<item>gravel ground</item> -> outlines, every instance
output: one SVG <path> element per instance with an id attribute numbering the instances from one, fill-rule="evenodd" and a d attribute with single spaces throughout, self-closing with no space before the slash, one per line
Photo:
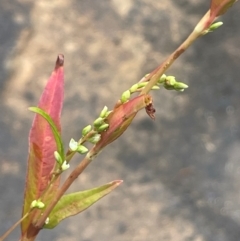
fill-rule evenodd
<path id="1" fill-rule="evenodd" d="M 112 193 L 85 212 L 61 223 L 56 229 L 43 231 L 39 234 L 38 241 L 147 241 L 238 241 L 240 236 L 240 97 L 240 52 L 240 32 L 239 27 L 240 5 L 238 2 L 222 19 L 225 23 L 220 29 L 198 40 L 174 65 L 168 73 L 189 84 L 190 88 L 183 93 L 161 90 L 153 94 L 156 111 L 156 121 L 152 122 L 144 113 L 140 113 L 131 127 L 121 138 L 103 151 L 98 158 L 75 183 L 69 191 L 76 191 L 100 185 L 115 179 L 123 179 L 124 183 Z M 50 1 L 12 0 L 1 0 L 0 5 L 0 153 L 0 224 L 1 234 L 18 219 L 21 214 L 28 145 L 28 134 L 33 116 L 26 107 L 35 105 L 52 70 L 57 55 L 63 52 L 65 56 L 66 88 L 62 124 L 65 144 L 72 138 L 77 138 L 82 128 L 95 119 L 104 105 L 111 107 L 121 94 L 144 75 L 153 69 L 182 42 L 208 8 L 209 1 L 193 0 L 166 1 L 146 0 L 54 0 Z M 8 240 L 18 240 L 21 231 L 18 229 L 10 235 Z"/>

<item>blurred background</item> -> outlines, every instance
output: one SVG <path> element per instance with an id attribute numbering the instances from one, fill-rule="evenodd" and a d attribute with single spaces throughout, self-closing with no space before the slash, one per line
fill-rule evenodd
<path id="1" fill-rule="evenodd" d="M 116 179 L 123 179 L 124 183 L 112 193 L 86 211 L 79 215 L 64 221 L 55 230 L 43 230 L 38 237 L 38 241 L 54 240 L 59 241 L 109 241 L 157 241 L 162 240 L 173 241 L 237 241 L 240 236 L 240 101 L 240 32 L 239 28 L 240 4 L 236 3 L 221 20 L 225 23 L 220 29 L 199 39 L 174 65 L 167 73 L 187 83 L 190 88 L 182 93 L 162 89 L 153 94 L 156 111 L 156 122 L 151 121 L 144 112 L 139 114 L 132 125 L 122 137 L 105 149 L 80 177 L 69 191 L 77 191 L 97 186 Z M 210 1 L 192 0 L 167 1 L 145 0 L 51 0 L 32 1 L 28 0 L 0 0 L 0 183 L 0 231 L 2 235 L 21 215 L 28 150 L 28 135 L 33 116 L 26 108 L 36 105 L 46 82 L 53 68 L 57 55 L 62 52 L 65 56 L 65 100 L 62 118 L 63 137 L 66 144 L 72 138 L 78 139 L 82 128 L 93 121 L 105 104 L 111 108 L 122 92 L 141 79 L 141 77 L 152 70 L 162 61 L 187 37 L 203 14 L 208 10 Z M 20 229 L 16 229 L 7 240 L 18 240 Z M 74 162 L 80 161 L 80 156 Z"/>

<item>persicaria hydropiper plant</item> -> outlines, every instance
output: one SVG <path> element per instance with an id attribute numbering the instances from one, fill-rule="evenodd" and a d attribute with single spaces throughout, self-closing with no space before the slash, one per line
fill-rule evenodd
<path id="1" fill-rule="evenodd" d="M 225 13 L 237 0 L 212 0 L 210 4 L 210 9 L 202 18 L 188 37 L 170 56 L 153 71 L 145 76 L 138 82 L 124 92 L 111 111 L 105 106 L 97 118 L 89 125 L 83 128 L 79 140 L 70 139 L 68 150 L 65 151 L 61 136 L 61 130 L 60 117 L 63 103 L 64 81 L 64 55 L 59 55 L 56 62 L 55 68 L 51 75 L 40 99 L 38 106 L 28 109 L 36 114 L 33 123 L 29 136 L 29 149 L 28 166 L 22 216 L 22 218 L 5 233 L 0 239 L 2 241 L 6 238 L 17 225 L 21 224 L 21 241 L 34 241 L 41 229 L 51 229 L 57 226 L 61 221 L 70 216 L 78 214 L 86 209 L 120 185 L 123 180 L 116 180 L 101 186 L 85 191 L 68 194 L 64 194 L 74 181 L 85 169 L 99 153 L 104 148 L 119 137 L 129 126 L 138 112 L 144 108 L 149 117 L 154 120 L 155 117 L 152 96 L 148 93 L 152 90 L 158 90 L 161 86 L 168 90 L 184 91 L 188 86 L 184 83 L 180 82 L 173 76 L 166 76 L 164 73 L 172 64 L 197 38 L 215 30 L 222 25 L 222 22 L 216 22 L 217 17 Z M 69 168 L 72 158 L 76 153 L 85 155 L 60 187 L 60 180 L 61 174 Z M 89 151 L 85 145 L 87 142 L 92 143 L 92 147 Z"/>

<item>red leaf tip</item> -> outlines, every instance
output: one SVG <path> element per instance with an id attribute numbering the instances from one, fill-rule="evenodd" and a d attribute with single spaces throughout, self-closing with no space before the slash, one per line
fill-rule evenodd
<path id="1" fill-rule="evenodd" d="M 59 54 L 56 61 L 55 68 L 56 69 L 57 69 L 62 66 L 64 65 L 64 55 L 63 54 Z"/>

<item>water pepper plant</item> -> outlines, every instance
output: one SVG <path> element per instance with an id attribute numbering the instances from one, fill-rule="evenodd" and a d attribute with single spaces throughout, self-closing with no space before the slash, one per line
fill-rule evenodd
<path id="1" fill-rule="evenodd" d="M 65 193 L 74 181 L 103 149 L 125 132 L 139 111 L 144 110 L 151 119 L 155 119 L 155 109 L 153 106 L 153 100 L 150 94 L 150 90 L 157 90 L 163 87 L 168 90 L 183 91 L 188 88 L 187 84 L 180 82 L 173 76 L 166 76 L 164 73 L 183 52 L 198 38 L 213 31 L 222 25 L 222 22 L 215 22 L 218 17 L 226 12 L 237 0 L 212 0 L 210 4 L 210 8 L 184 42 L 164 61 L 154 70 L 124 92 L 111 111 L 105 106 L 97 118 L 90 124 L 82 129 L 82 133 L 78 140 L 71 139 L 67 150 L 64 149 L 61 133 L 61 127 L 60 118 L 62 109 L 64 92 L 64 57 L 61 53 L 57 58 L 56 64 L 39 101 L 38 106 L 29 108 L 35 115 L 29 136 L 29 148 L 28 165 L 22 215 L 22 218 L 5 233 L 0 237 L 0 241 L 3 241 L 12 231 L 17 225 L 21 224 L 21 241 L 31 241 L 35 240 L 39 232 L 43 229 L 51 229 L 55 227 L 63 220 L 73 215 L 80 213 L 108 194 L 121 184 L 123 180 L 116 180 L 98 187 L 89 190 L 67 194 Z M 62 185 L 60 185 L 61 174 L 67 171 L 70 166 L 72 157 L 76 154 L 85 155 L 82 159 L 69 175 Z M 91 143 L 92 146 L 89 151 L 85 143 Z"/>

